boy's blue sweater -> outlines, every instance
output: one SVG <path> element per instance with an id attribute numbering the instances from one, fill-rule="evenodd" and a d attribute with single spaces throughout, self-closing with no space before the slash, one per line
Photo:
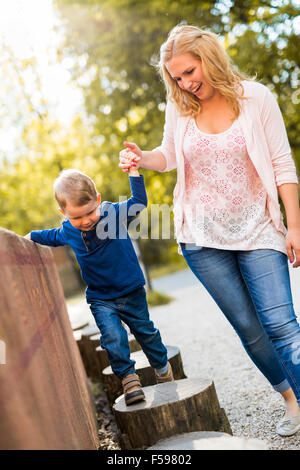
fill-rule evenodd
<path id="1" fill-rule="evenodd" d="M 143 175 L 137 177 L 129 177 L 133 197 L 119 203 L 103 202 L 100 206 L 100 218 L 97 224 L 89 231 L 85 232 L 73 227 L 68 219 L 64 220 L 61 227 L 47 230 L 31 231 L 31 240 L 43 245 L 53 246 L 70 245 L 75 254 L 81 270 L 82 277 L 87 285 L 86 296 L 88 303 L 98 300 L 114 299 L 127 294 L 144 285 L 145 280 L 130 238 L 127 231 L 127 224 L 148 205 Z"/>

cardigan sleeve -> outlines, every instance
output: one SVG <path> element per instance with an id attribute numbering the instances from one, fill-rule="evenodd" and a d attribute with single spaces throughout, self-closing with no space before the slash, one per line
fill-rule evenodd
<path id="1" fill-rule="evenodd" d="M 175 119 L 176 107 L 172 102 L 168 101 L 166 106 L 165 119 L 164 129 L 162 142 L 160 146 L 152 150 L 157 151 L 158 150 L 163 153 L 166 160 L 166 166 L 164 170 L 161 170 L 161 172 L 165 172 L 173 170 L 177 167 L 176 157 L 174 136 L 175 130 Z"/>
<path id="2" fill-rule="evenodd" d="M 270 154 L 275 177 L 276 185 L 279 186 L 285 183 L 298 183 L 298 181 L 295 164 L 291 154 L 291 149 L 289 143 L 285 126 L 279 106 L 275 98 L 269 89 L 267 87 L 261 111 L 261 118 Z"/>

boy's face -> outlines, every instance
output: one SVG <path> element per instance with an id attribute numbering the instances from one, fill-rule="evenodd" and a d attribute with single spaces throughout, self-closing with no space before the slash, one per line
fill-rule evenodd
<path id="1" fill-rule="evenodd" d="M 64 211 L 59 208 L 59 211 L 69 220 L 73 227 L 83 231 L 88 231 L 92 229 L 96 224 L 99 220 L 100 216 L 99 206 L 101 201 L 101 196 L 99 193 L 96 200 L 91 201 L 85 205 L 81 206 L 73 206 L 68 203 Z"/>

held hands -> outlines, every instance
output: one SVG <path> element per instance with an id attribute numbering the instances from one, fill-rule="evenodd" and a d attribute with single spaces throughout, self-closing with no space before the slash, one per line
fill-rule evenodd
<path id="1" fill-rule="evenodd" d="M 134 169 L 136 173 L 138 173 L 137 171 L 140 166 L 140 161 L 142 156 L 142 152 L 140 148 L 135 144 L 124 141 L 124 144 L 126 148 L 119 153 L 119 160 L 120 158 L 119 168 L 121 168 L 123 172 L 127 172 L 131 175 Z"/>
<path id="2" fill-rule="evenodd" d="M 293 263 L 294 261 L 293 268 L 299 267 L 300 265 L 300 228 L 294 228 L 292 229 L 288 229 L 288 231 L 286 235 L 286 244 L 287 252 L 290 262 Z"/>

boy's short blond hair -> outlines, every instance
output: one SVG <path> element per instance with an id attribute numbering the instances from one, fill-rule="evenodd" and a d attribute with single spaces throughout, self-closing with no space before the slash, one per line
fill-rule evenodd
<path id="1" fill-rule="evenodd" d="M 82 206 L 97 198 L 97 192 L 94 181 L 91 178 L 80 171 L 75 169 L 64 169 L 55 181 L 53 186 L 55 197 L 61 209 L 65 210 L 67 204 L 71 204 L 73 206 Z"/>

